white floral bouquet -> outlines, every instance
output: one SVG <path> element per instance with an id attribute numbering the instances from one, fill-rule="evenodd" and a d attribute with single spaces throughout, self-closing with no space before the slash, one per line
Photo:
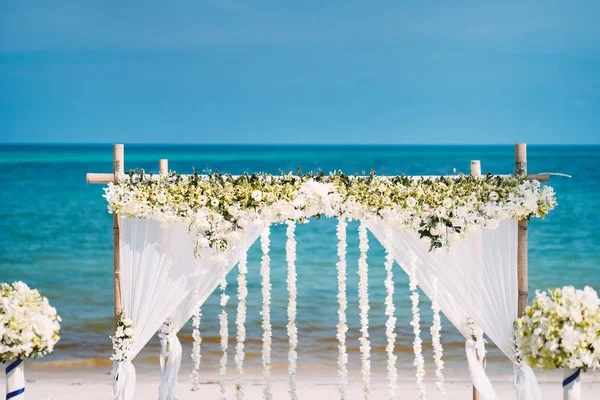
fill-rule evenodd
<path id="1" fill-rule="evenodd" d="M 113 337 L 111 337 L 113 345 L 113 354 L 109 359 L 113 361 L 120 362 L 128 359 L 134 343 L 134 336 L 133 321 L 130 319 L 125 317 L 125 313 L 121 310 L 117 317 L 117 326 Z"/>
<path id="2" fill-rule="evenodd" d="M 567 369 L 600 370 L 600 302 L 597 294 L 591 287 L 587 286 L 582 290 L 576 290 L 572 285 L 561 288 L 553 289 L 546 292 L 537 291 L 531 306 L 527 307 L 524 315 L 515 322 L 515 330 L 516 344 L 520 355 L 533 367 L 547 369 L 553 369 L 562 368 Z"/>
<path id="3" fill-rule="evenodd" d="M 40 358 L 52 352 L 59 338 L 60 323 L 61 319 L 55 308 L 50 306 L 48 299 L 42 296 L 38 290 L 29 288 L 27 284 L 19 281 L 12 284 L 0 283 L 0 362 L 4 363 L 29 358 Z"/>

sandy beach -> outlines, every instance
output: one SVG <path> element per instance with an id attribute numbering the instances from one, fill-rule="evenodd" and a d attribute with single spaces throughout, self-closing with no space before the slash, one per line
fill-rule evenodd
<path id="1" fill-rule="evenodd" d="M 27 380 L 26 392 L 29 399 L 44 400 L 104 399 L 111 398 L 111 389 L 110 370 L 98 369 L 86 369 L 58 372 L 54 369 L 40 369 L 38 365 L 26 374 Z M 324 370 L 300 368 L 298 376 L 298 397 L 302 399 L 339 399 L 335 371 L 328 369 Z M 472 388 L 465 369 L 454 368 L 447 371 L 445 385 L 446 395 L 437 392 L 433 379 L 427 379 L 427 399 L 433 400 L 452 399 L 472 399 Z M 214 373 L 203 376 L 200 391 L 191 392 L 188 369 L 185 365 L 180 374 L 178 386 L 178 398 L 182 400 L 203 398 L 208 399 L 219 399 L 218 375 Z M 158 371 L 138 371 L 135 399 L 157 399 L 159 379 Z M 560 371 L 554 372 L 539 372 L 538 376 L 545 400 L 562 400 L 561 377 Z M 262 377 L 257 371 L 251 370 L 244 378 L 244 391 L 246 399 L 262 399 Z M 498 374 L 490 376 L 500 399 L 516 399 L 512 378 L 509 374 Z M 418 391 L 409 370 L 400 370 L 398 399 L 418 399 Z M 289 399 L 286 370 L 282 367 L 273 371 L 273 394 L 275 399 Z M 370 399 L 389 399 L 385 371 L 378 371 L 372 374 L 372 389 Z M 582 387 L 583 399 L 596 398 L 600 385 L 600 374 L 587 373 L 583 375 Z M 357 370 L 351 371 L 347 394 L 349 400 L 364 399 L 362 380 Z M 234 399 L 234 371 L 230 369 L 227 386 L 227 398 Z M 0 385 L 0 392 L 4 390 L 4 381 Z"/>

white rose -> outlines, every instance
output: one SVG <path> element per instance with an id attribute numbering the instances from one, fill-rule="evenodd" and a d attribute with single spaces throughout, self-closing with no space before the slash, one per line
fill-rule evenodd
<path id="1" fill-rule="evenodd" d="M 416 206 L 417 202 L 415 198 L 411 196 L 410 196 L 406 198 L 406 203 L 409 208 L 414 208 Z"/>
<path id="2" fill-rule="evenodd" d="M 228 213 L 235 218 L 236 217 L 239 215 L 239 210 L 235 207 L 233 206 L 229 206 L 228 209 Z"/>
<path id="3" fill-rule="evenodd" d="M 159 204 L 165 204 L 167 199 L 165 194 L 163 193 L 159 193 L 156 198 Z"/>
<path id="4" fill-rule="evenodd" d="M 251 195 L 252 199 L 256 201 L 256 202 L 260 202 L 262 199 L 262 192 L 259 190 L 254 190 Z"/>

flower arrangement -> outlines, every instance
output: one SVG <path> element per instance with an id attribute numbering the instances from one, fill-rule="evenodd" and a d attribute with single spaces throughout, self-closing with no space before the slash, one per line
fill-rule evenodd
<path id="1" fill-rule="evenodd" d="M 165 177 L 146 174 L 140 170 L 131 172 L 118 183 L 109 183 L 105 191 L 109 211 L 126 217 L 155 219 L 163 223 L 186 223 L 195 233 L 196 252 L 208 247 L 225 249 L 251 221 L 281 222 L 296 220 L 301 222 L 311 217 L 343 217 L 357 220 L 378 219 L 388 224 L 402 227 L 407 231 L 417 232 L 432 249 L 446 247 L 469 232 L 484 228 L 495 229 L 502 219 L 543 217 L 557 205 L 552 188 L 516 175 L 505 177 L 487 175 L 480 177 L 465 175 L 434 178 L 392 177 L 378 176 L 373 172 L 368 176 L 351 176 L 338 172 L 329 174 L 282 174 L 278 176 L 263 174 L 246 174 L 236 177 L 217 173 L 205 175 L 194 174 L 187 176 L 172 173 Z"/>
<path id="2" fill-rule="evenodd" d="M 109 359 L 113 361 L 120 362 L 128 359 L 135 340 L 134 336 L 133 321 L 125 316 L 124 310 L 121 310 L 117 316 L 115 335 L 111 337 L 113 345 L 113 354 Z"/>
<path id="3" fill-rule="evenodd" d="M 12 284 L 4 283 L 0 284 L 0 362 L 4 363 L 31 358 L 40 358 L 52 352 L 56 343 L 60 340 L 59 333 L 61 319 L 55 308 L 50 306 L 48 299 L 41 294 L 37 289 L 32 289 L 25 283 L 19 281 Z"/>
<path id="4" fill-rule="evenodd" d="M 532 303 L 525 311 L 524 315 L 515 322 L 515 332 L 516 344 L 521 356 L 533 367 L 547 369 L 554 369 L 561 368 L 565 369 L 600 370 L 600 302 L 597 294 L 591 287 L 587 286 L 582 290 L 576 290 L 572 285 L 561 288 L 551 289 L 546 292 L 537 291 Z"/>

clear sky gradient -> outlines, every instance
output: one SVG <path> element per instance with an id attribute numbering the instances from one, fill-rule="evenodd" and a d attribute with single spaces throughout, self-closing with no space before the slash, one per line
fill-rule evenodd
<path id="1" fill-rule="evenodd" d="M 297 143 L 376 143 L 405 144 L 518 143 L 600 143 L 600 1 L 497 1 L 495 6 L 484 1 L 319 1 L 208 1 L 4 0 L 0 2 L 0 142 Z"/>

